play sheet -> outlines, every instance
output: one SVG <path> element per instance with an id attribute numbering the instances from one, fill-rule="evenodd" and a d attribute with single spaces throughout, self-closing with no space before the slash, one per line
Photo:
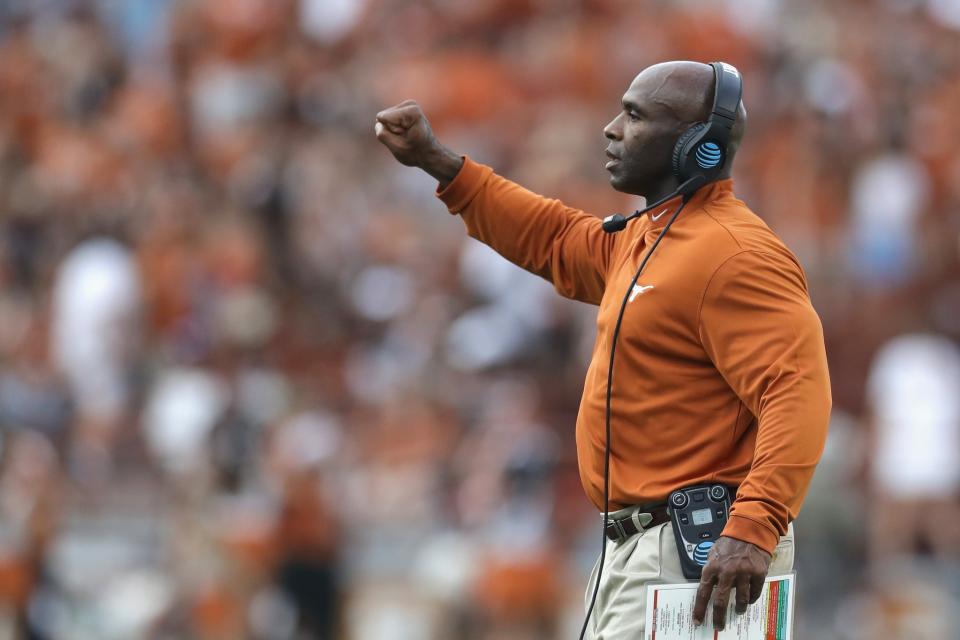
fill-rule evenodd
<path id="1" fill-rule="evenodd" d="M 696 627 L 693 622 L 692 614 L 698 583 L 649 585 L 647 593 L 645 640 L 792 640 L 795 573 L 767 577 L 760 597 L 742 616 L 735 613 L 735 592 L 731 591 L 725 631 L 715 631 L 712 622 L 712 607 L 708 606 L 706 618 L 703 625 Z"/>

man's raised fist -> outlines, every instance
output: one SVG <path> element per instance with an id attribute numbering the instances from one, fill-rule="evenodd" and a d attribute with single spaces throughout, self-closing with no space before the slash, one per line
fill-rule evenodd
<path id="1" fill-rule="evenodd" d="M 429 123 L 418 103 L 412 100 L 408 100 L 386 109 L 376 115 L 375 133 L 379 141 L 385 145 L 399 162 L 405 165 L 426 168 L 426 164 L 435 153 L 439 145 L 432 131 Z"/>

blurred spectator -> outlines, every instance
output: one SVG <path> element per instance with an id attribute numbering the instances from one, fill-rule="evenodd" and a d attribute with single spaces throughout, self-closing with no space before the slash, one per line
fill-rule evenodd
<path id="1" fill-rule="evenodd" d="M 960 394 L 960 349 L 950 340 L 937 334 L 903 334 L 889 341 L 877 353 L 867 382 L 871 413 L 871 448 L 869 456 L 872 483 L 869 540 L 872 561 L 877 564 L 900 560 L 901 556 L 914 554 L 921 542 L 943 561 L 960 560 Z"/>
<path id="2" fill-rule="evenodd" d="M 34 430 L 44 435 L 59 446 L 63 446 L 72 415 L 71 397 L 62 377 L 53 368 L 50 363 L 49 331 L 47 325 L 46 309 L 33 307 L 20 301 L 9 300 L 10 304 L 4 317 L 8 322 L 6 329 L 10 334 L 10 344 L 4 345 L 3 354 L 6 365 L 0 372 L 0 424 L 3 432 L 12 434 L 24 430 Z"/>
<path id="3" fill-rule="evenodd" d="M 929 181 L 923 165 L 914 158 L 903 154 L 891 153 L 864 164 L 854 177 L 852 185 L 852 253 L 854 267 L 863 284 L 881 290 L 901 286 L 913 277 L 917 264 L 919 218 L 929 194 Z"/>
<path id="4" fill-rule="evenodd" d="M 65 377 L 76 405 L 77 417 L 71 452 L 76 473 L 85 480 L 109 477 L 115 440 L 131 407 L 134 358 L 138 356 L 141 291 L 137 268 L 130 251 L 116 241 L 104 237 L 85 240 L 72 250 L 60 265 L 53 287 L 53 352 L 55 361 Z"/>
<path id="5" fill-rule="evenodd" d="M 48 439 L 41 433 L 26 431 L 6 437 L 0 457 L 0 606 L 13 616 L 13 622 L 23 630 L 35 631 L 37 625 L 26 616 L 33 595 L 41 591 L 45 581 L 45 573 L 48 555 L 59 525 L 60 471 L 56 452 Z"/>
<path id="6" fill-rule="evenodd" d="M 342 437 L 339 426 L 331 416 L 311 412 L 297 415 L 280 424 L 274 433 L 268 455 L 274 481 L 278 482 L 283 493 L 274 542 L 277 556 L 277 581 L 291 602 L 297 619 L 296 627 L 301 634 L 311 638 L 333 638 L 339 626 L 342 586 L 340 559 L 341 534 L 336 511 L 331 503 L 332 490 L 326 477 L 333 459 L 339 453 Z"/>

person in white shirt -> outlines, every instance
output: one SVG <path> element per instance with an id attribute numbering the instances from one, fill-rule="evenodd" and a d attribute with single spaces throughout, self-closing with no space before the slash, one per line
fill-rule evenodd
<path id="1" fill-rule="evenodd" d="M 897 336 L 885 344 L 876 354 L 869 374 L 867 390 L 871 432 L 869 456 L 871 487 L 869 545 L 870 556 L 875 562 L 912 554 L 921 540 L 937 555 L 948 557 L 960 554 L 960 348 L 948 338 L 930 333 L 914 333 Z"/>

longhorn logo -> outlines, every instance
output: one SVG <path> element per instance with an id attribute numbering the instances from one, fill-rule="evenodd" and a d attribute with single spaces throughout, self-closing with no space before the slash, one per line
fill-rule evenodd
<path id="1" fill-rule="evenodd" d="M 716 167 L 720 162 L 722 158 L 722 152 L 719 146 L 713 142 L 706 142 L 699 145 L 695 155 L 696 162 L 702 169 L 710 169 Z"/>

